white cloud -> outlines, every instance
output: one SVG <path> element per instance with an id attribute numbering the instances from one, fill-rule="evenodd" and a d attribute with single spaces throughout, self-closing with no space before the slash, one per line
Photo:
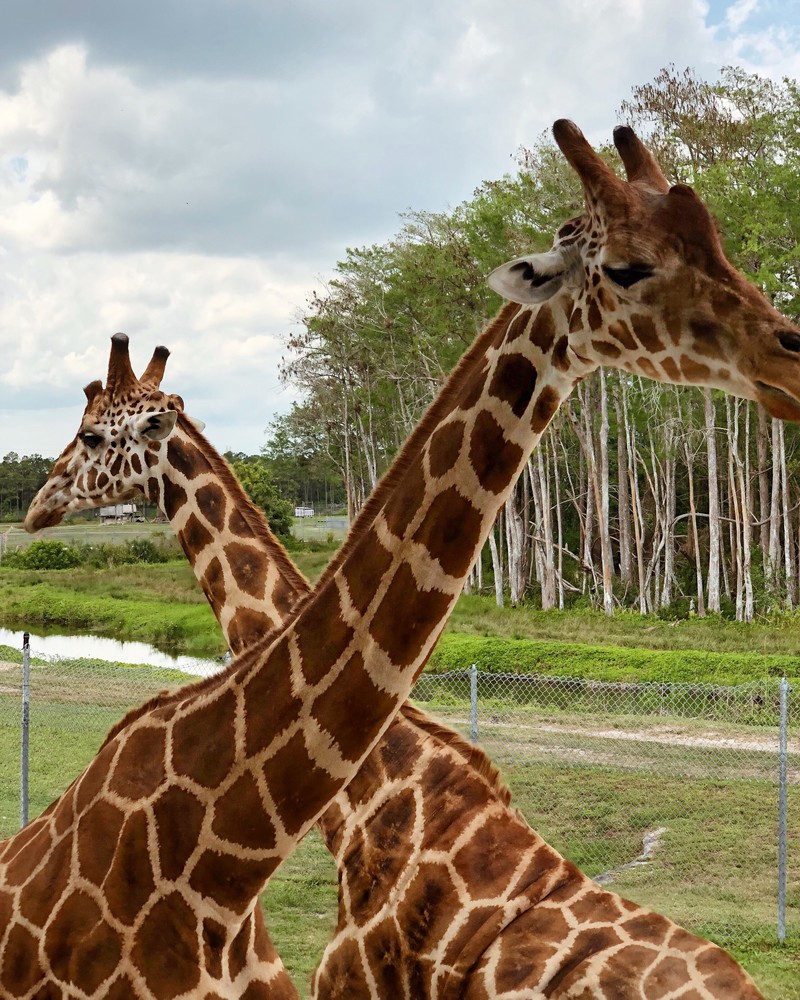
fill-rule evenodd
<path id="1" fill-rule="evenodd" d="M 241 4 L 205 0 L 195 18 L 176 0 L 141 0 L 134 8 L 90 0 L 80 6 L 11 0 L 0 8 L 0 432 L 0 450 L 56 452 L 73 428 L 62 426 L 64 412 L 80 411 L 80 386 L 105 371 L 109 336 L 118 329 L 129 333 L 137 366 L 161 341 L 173 350 L 167 380 L 200 418 L 220 428 L 212 438 L 224 447 L 256 450 L 272 412 L 287 409 L 293 395 L 277 379 L 282 340 L 307 296 L 347 247 L 388 238 L 397 228 L 397 213 L 408 207 L 438 209 L 466 198 L 480 182 L 511 168 L 510 156 L 519 144 L 530 144 L 556 117 L 572 116 L 594 141 L 608 141 L 616 109 L 634 85 L 648 81 L 669 61 L 713 76 L 724 63 L 739 61 L 768 75 L 799 71 L 796 23 L 764 19 L 772 0 L 734 0 L 712 16 L 705 0 L 517 0 L 499 5 L 493 0 L 407 0 L 402 4 L 309 0 L 297 5 Z"/>

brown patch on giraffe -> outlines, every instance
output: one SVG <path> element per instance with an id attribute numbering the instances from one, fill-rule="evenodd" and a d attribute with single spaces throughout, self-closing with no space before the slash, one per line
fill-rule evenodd
<path id="1" fill-rule="evenodd" d="M 136 452 L 131 454 L 130 459 L 131 466 L 136 475 L 141 475 L 143 469 L 141 460 Z"/>
<path id="2" fill-rule="evenodd" d="M 112 915 L 122 923 L 128 926 L 132 925 L 156 887 L 148 850 L 148 820 L 145 810 L 138 810 L 127 817 L 119 836 L 112 864 L 104 884 L 104 892 Z"/>
<path id="3" fill-rule="evenodd" d="M 100 472 L 97 478 L 97 488 L 100 490 L 104 490 L 108 486 L 110 482 L 110 478 L 106 472 Z"/>
<path id="4" fill-rule="evenodd" d="M 213 536 L 195 515 L 191 512 L 184 526 L 179 532 L 181 542 L 193 566 L 197 557 L 213 540 Z"/>
<path id="5" fill-rule="evenodd" d="M 639 371 L 652 379 L 659 381 L 660 379 L 660 374 L 654 363 L 648 357 L 641 357 L 636 360 L 636 365 Z"/>
<path id="6" fill-rule="evenodd" d="M 170 464 L 190 482 L 200 471 L 204 471 L 209 466 L 201 451 L 191 443 L 176 437 L 171 437 L 167 444 L 167 458 Z"/>
<path id="7" fill-rule="evenodd" d="M 616 320 L 607 325 L 607 334 L 620 342 L 626 350 L 633 351 L 638 350 L 639 345 L 634 339 L 629 325 L 624 320 Z"/>
<path id="8" fill-rule="evenodd" d="M 70 866 L 73 840 L 71 836 L 67 836 L 54 845 L 46 857 L 45 863 L 25 884 L 25 891 L 20 895 L 20 914 L 39 928 L 44 926 L 52 911 L 54 901 L 59 900 L 66 889 L 70 874 Z"/>
<path id="9" fill-rule="evenodd" d="M 241 1000 L 274 1000 L 274 996 L 293 995 L 297 992 L 286 970 L 281 970 L 269 983 L 254 981 L 249 984 L 241 995 Z"/>
<path id="10" fill-rule="evenodd" d="M 425 496 L 426 482 L 424 471 L 420 464 L 415 464 L 408 472 L 403 481 L 403 488 L 396 490 L 385 506 L 384 515 L 387 526 L 392 533 L 399 538 L 403 538 L 408 527 L 423 505 Z"/>
<path id="11" fill-rule="evenodd" d="M 197 845 L 205 815 L 205 806 L 190 792 L 177 786 L 168 786 L 154 803 L 153 807 L 161 873 L 163 878 L 172 881 L 180 876 Z"/>
<path id="12" fill-rule="evenodd" d="M 302 704 L 292 691 L 290 654 L 287 641 L 281 641 L 270 652 L 268 665 L 255 673 L 244 685 L 243 694 L 245 705 L 245 752 L 249 758 L 268 748 L 277 735 L 296 719 Z M 281 712 L 267 710 L 271 704 L 282 706 Z"/>
<path id="13" fill-rule="evenodd" d="M 634 314 L 631 318 L 631 322 L 634 333 L 641 344 L 650 354 L 662 353 L 665 349 L 664 345 L 658 335 L 655 324 L 651 317 L 645 314 Z"/>
<path id="14" fill-rule="evenodd" d="M 501 426 L 488 411 L 482 410 L 476 417 L 470 437 L 470 461 L 482 488 L 496 495 L 502 493 L 516 475 L 523 456 L 523 451 L 518 445 L 507 440 Z"/>
<path id="15" fill-rule="evenodd" d="M 587 313 L 587 322 L 590 329 L 593 333 L 602 327 L 603 323 L 602 315 L 596 300 L 592 298 L 589 303 Z"/>
<path id="16" fill-rule="evenodd" d="M 265 761 L 263 771 L 275 806 L 288 834 L 294 835 L 305 825 L 314 819 L 335 795 L 341 786 L 341 782 L 334 778 L 311 758 L 306 747 L 302 732 L 297 732 L 270 758 Z"/>
<path id="17" fill-rule="evenodd" d="M 112 862 L 118 837 L 125 818 L 125 813 L 105 799 L 99 798 L 84 813 L 79 820 L 77 835 L 77 857 L 80 874 L 96 886 L 101 886 Z"/>
<path id="18" fill-rule="evenodd" d="M 236 707 L 236 695 L 229 689 L 224 689 L 214 698 L 196 707 L 192 706 L 188 714 L 176 719 L 173 725 L 172 740 L 172 764 L 176 774 L 186 776 L 207 788 L 216 788 L 228 774 L 235 758 L 235 740 L 234 722 Z"/>
<path id="19" fill-rule="evenodd" d="M 465 424 L 463 420 L 455 420 L 439 428 L 433 435 L 428 448 L 428 455 L 430 474 L 438 479 L 452 469 L 458 459 L 464 439 Z"/>
<path id="20" fill-rule="evenodd" d="M 679 369 L 672 357 L 668 356 L 660 361 L 663 370 L 671 382 L 679 383 L 683 380 Z"/>
<path id="21" fill-rule="evenodd" d="M 238 914 L 244 913 L 252 904 L 253 899 L 261 890 L 279 863 L 279 859 L 260 860 L 241 858 L 214 850 L 206 850 L 197 861 L 189 878 L 189 885 L 207 899 Z"/>
<path id="22" fill-rule="evenodd" d="M 497 992 L 501 994 L 528 987 L 532 984 L 541 984 L 545 966 L 557 952 L 562 942 L 569 936 L 571 929 L 559 911 L 544 909 L 526 911 L 500 933 L 500 957 L 496 964 L 495 983 Z"/>
<path id="23" fill-rule="evenodd" d="M 211 830 L 221 839 L 233 844 L 256 849 L 272 849 L 275 845 L 275 833 L 273 824 L 264 807 L 256 780 L 250 772 L 244 772 L 215 803 Z"/>
<path id="24" fill-rule="evenodd" d="M 227 637 L 233 651 L 237 653 L 252 646 L 270 631 L 274 626 L 269 616 L 264 613 L 247 608 L 241 607 L 235 613 L 227 627 Z"/>
<path id="25" fill-rule="evenodd" d="M 525 413 L 536 386 L 537 372 L 532 363 L 521 354 L 506 354 L 499 357 L 494 369 L 489 387 L 490 395 L 507 403 L 516 416 L 520 417 Z"/>
<path id="26" fill-rule="evenodd" d="M 396 927 L 391 919 L 385 919 L 371 929 L 365 937 L 365 946 L 371 971 L 374 978 L 379 996 L 388 998 L 408 996 L 403 984 L 404 978 L 402 972 L 405 958 L 402 946 L 398 939 Z M 368 992 L 360 990 L 351 994 L 341 994 L 341 1000 L 349 1000 L 353 996 L 366 996 Z"/>
<path id="27" fill-rule="evenodd" d="M 433 632 L 440 627 L 452 600 L 449 595 L 433 589 L 422 589 L 418 586 L 412 570 L 406 563 L 402 563 L 397 569 L 381 602 L 375 612 L 369 627 L 370 633 L 396 666 L 403 667 L 416 661 Z"/>
<path id="28" fill-rule="evenodd" d="M 712 946 L 696 955 L 695 960 L 695 965 L 698 971 L 704 978 L 704 985 L 709 992 L 721 997 L 742 995 L 742 972 L 740 967 L 731 956 L 718 947 Z M 751 1000 L 756 1000 L 757 994 L 753 991 Z M 695 939 L 695 951 L 697 947 L 697 939 Z"/>
<path id="29" fill-rule="evenodd" d="M 342 570 L 353 605 L 362 616 L 374 597 L 379 582 L 387 572 L 392 562 L 392 555 L 380 542 L 376 531 L 373 526 L 358 544 L 352 558 L 343 565 Z"/>
<path id="30" fill-rule="evenodd" d="M 489 369 L 488 359 L 484 358 L 480 366 L 467 380 L 462 390 L 456 397 L 453 409 L 459 409 L 465 412 L 471 411 L 482 397 L 485 387 Z"/>
<path id="31" fill-rule="evenodd" d="M 602 284 L 597 290 L 597 295 L 600 305 L 605 312 L 612 312 L 616 310 L 617 303 L 614 297 Z"/>
<path id="32" fill-rule="evenodd" d="M 566 371 L 570 368 L 570 363 L 568 355 L 569 341 L 567 336 L 562 336 L 557 342 L 553 351 L 552 358 L 553 364 L 561 371 Z"/>
<path id="33" fill-rule="evenodd" d="M 545 429 L 560 406 L 560 395 L 554 387 L 549 385 L 543 387 L 534 405 L 531 423 L 533 433 L 540 434 Z"/>
<path id="34" fill-rule="evenodd" d="M 647 911 L 623 922 L 621 926 L 628 934 L 638 942 L 649 944 L 659 947 L 665 943 L 674 925 L 660 914 Z"/>
<path id="35" fill-rule="evenodd" d="M 168 519 L 172 520 L 177 513 L 187 501 L 187 493 L 181 486 L 168 479 L 164 479 L 164 498 L 163 503 L 164 511 Z"/>
<path id="36" fill-rule="evenodd" d="M 616 896 L 599 888 L 585 893 L 570 905 L 570 910 L 579 923 L 598 922 L 616 923 L 623 914 L 616 902 Z"/>
<path id="37" fill-rule="evenodd" d="M 402 902 L 402 923 L 407 930 L 408 948 L 414 955 L 423 954 L 436 947 L 438 942 L 449 928 L 452 917 L 450 901 L 456 897 L 457 891 L 446 865 L 437 863 L 421 862 L 418 867 L 413 879 L 406 892 Z"/>
<path id="38" fill-rule="evenodd" d="M 680 364 L 683 375 L 691 384 L 700 384 L 709 379 L 711 372 L 710 368 L 702 363 L 698 363 L 685 354 L 680 357 Z"/>
<path id="39" fill-rule="evenodd" d="M 160 507 L 161 505 L 161 489 L 159 480 L 154 477 L 150 477 L 147 481 L 145 492 L 148 499 Z"/>
<path id="40" fill-rule="evenodd" d="M 531 318 L 531 314 L 529 310 L 525 309 L 521 309 L 519 313 L 513 318 L 506 329 L 502 324 L 497 326 L 496 334 L 493 341 L 494 346 L 498 347 L 505 343 L 510 343 L 519 338 L 526 330 Z"/>
<path id="41" fill-rule="evenodd" d="M 568 329 L 570 333 L 581 332 L 584 326 L 582 309 L 579 307 L 575 307 L 570 316 Z"/>
<path id="42" fill-rule="evenodd" d="M 109 788 L 118 795 L 131 801 L 138 801 L 153 794 L 165 780 L 165 762 L 166 736 L 164 728 L 144 725 L 130 733 L 121 748 L 109 779 Z"/>
<path id="43" fill-rule="evenodd" d="M 222 954 L 227 938 L 226 929 L 224 925 L 209 917 L 203 919 L 202 930 L 202 943 L 204 962 L 210 976 L 215 979 L 219 979 L 223 976 L 222 959 Z"/>
<path id="44" fill-rule="evenodd" d="M 152 468 L 159 462 L 159 448 L 153 446 L 152 442 L 144 453 L 145 463 L 148 469 Z"/>
<path id="45" fill-rule="evenodd" d="M 490 816 L 474 833 L 453 859 L 454 868 L 469 886 L 471 898 L 475 899 L 495 897 L 509 883 L 518 865 L 520 853 L 530 845 L 530 831 L 521 824 L 509 824 L 507 816 Z"/>
<path id="46" fill-rule="evenodd" d="M 365 747 L 376 738 L 381 728 L 397 704 L 396 697 L 377 687 L 364 667 L 364 660 L 361 652 L 356 652 L 329 687 L 312 704 L 312 715 L 333 738 L 344 759 L 354 761 L 363 755 Z M 353 708 L 358 705 L 358 726 L 354 725 Z"/>
<path id="47" fill-rule="evenodd" d="M 89 994 L 95 992 L 106 979 L 110 978 L 120 961 L 122 952 L 121 936 L 104 919 L 98 904 L 84 892 L 78 890 L 72 892 L 63 902 L 46 931 L 44 943 L 50 967 L 55 977 L 67 983 L 79 983 L 82 990 Z"/>
<path id="48" fill-rule="evenodd" d="M 201 582 L 202 587 L 214 609 L 221 609 L 226 602 L 227 594 L 224 571 L 221 561 L 215 556 L 210 561 L 202 577 Z"/>
<path id="49" fill-rule="evenodd" d="M 121 454 L 117 454 L 112 463 L 109 469 L 109 472 L 112 477 L 116 477 L 120 472 L 122 468 L 123 461 L 123 457 Z"/>
<path id="50" fill-rule="evenodd" d="M 545 354 L 549 352 L 555 339 L 556 329 L 551 309 L 546 306 L 542 306 L 535 318 L 530 331 L 529 338 L 532 343 L 536 346 Z"/>
<path id="51" fill-rule="evenodd" d="M 4 882 L 10 886 L 23 885 L 30 873 L 31 867 L 51 850 L 52 844 L 52 838 L 49 830 L 46 825 L 42 824 L 33 827 L 27 838 L 22 838 L 22 833 L 28 833 L 25 829 L 17 836 L 23 839 L 23 844 L 18 845 L 15 838 L 13 842 L 15 853 L 4 858 L 6 865 L 4 876 Z"/>
<path id="52" fill-rule="evenodd" d="M 351 1000 L 355 997 L 370 997 L 371 991 L 363 971 L 358 945 L 352 939 L 344 939 L 337 947 L 334 952 L 326 957 L 324 974 L 319 981 L 325 985 L 322 990 L 318 982 L 315 995 L 324 996 L 330 1000 Z M 389 997 L 402 996 L 401 992 L 389 991 L 378 995 Z M 397 981 L 397 972 L 391 979 Z"/>
<path id="53" fill-rule="evenodd" d="M 233 507 L 228 518 L 228 528 L 231 533 L 242 538 L 251 538 L 255 537 L 255 533 L 247 520 L 236 507 Z"/>
<path id="54" fill-rule="evenodd" d="M 197 505 L 209 524 L 219 532 L 224 531 L 227 504 L 225 493 L 217 483 L 210 483 L 199 488 L 195 494 Z"/>
<path id="55" fill-rule="evenodd" d="M 38 942 L 28 929 L 16 923 L 10 930 L 4 947 L 0 969 L 0 984 L 8 990 L 10 996 L 24 996 L 42 979 L 44 973 L 38 958 Z"/>
<path id="56" fill-rule="evenodd" d="M 245 593 L 257 598 L 263 597 L 266 580 L 267 568 L 261 556 L 248 545 L 238 542 L 231 542 L 224 547 L 225 555 L 232 574 L 237 584 Z"/>
<path id="57" fill-rule="evenodd" d="M 86 479 L 86 482 L 88 491 L 94 491 L 98 474 L 98 470 L 94 467 L 89 469 Z"/>
<path id="58" fill-rule="evenodd" d="M 620 349 L 612 343 L 601 340 L 593 339 L 591 342 L 595 351 L 603 357 L 607 359 L 614 360 L 620 357 L 621 353 Z"/>
<path id="59" fill-rule="evenodd" d="M 303 675 L 310 684 L 315 684 L 325 677 L 343 654 L 352 640 L 355 630 L 344 622 L 337 584 L 333 580 L 317 592 L 307 611 L 297 622 L 295 629 L 300 652 Z"/>
<path id="60" fill-rule="evenodd" d="M 362 926 L 376 914 L 386 902 L 386 895 L 375 888 L 381 886 L 394 886 L 412 851 L 412 837 L 416 809 L 413 789 L 405 788 L 387 801 L 371 816 L 369 823 L 369 836 L 366 841 L 360 828 L 345 852 L 344 865 L 349 892 L 351 917 L 357 926 Z"/>
<path id="61" fill-rule="evenodd" d="M 722 353 L 719 337 L 723 330 L 717 322 L 700 319 L 696 319 L 689 322 L 689 329 L 694 339 L 692 346 L 695 352 L 704 357 L 715 359 L 719 358 Z"/>
<path id="62" fill-rule="evenodd" d="M 413 725 L 402 724 L 401 720 L 406 704 L 401 709 L 401 713 L 389 728 L 377 747 L 387 780 L 393 780 L 406 774 L 408 763 L 418 750 L 420 741 L 419 735 Z"/>
<path id="63" fill-rule="evenodd" d="M 423 545 L 448 575 L 455 577 L 466 574 L 474 560 L 475 549 L 480 539 L 483 517 L 480 511 L 452 485 L 435 497 L 424 520 L 413 536 L 414 541 Z"/>
<path id="64" fill-rule="evenodd" d="M 228 974 L 231 980 L 235 980 L 238 975 L 243 971 L 247 964 L 250 945 L 251 929 L 252 918 L 243 922 L 242 926 L 231 943 L 228 955 Z"/>
<path id="65" fill-rule="evenodd" d="M 159 899 L 145 917 L 136 935 L 131 956 L 148 989 L 162 1000 L 169 1000 L 195 989 L 200 980 L 200 948 L 196 930 L 197 918 L 187 903 L 176 891 Z"/>

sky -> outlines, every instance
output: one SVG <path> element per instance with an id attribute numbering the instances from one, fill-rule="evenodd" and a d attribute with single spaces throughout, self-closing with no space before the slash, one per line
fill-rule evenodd
<path id="1" fill-rule="evenodd" d="M 620 103 L 668 63 L 713 80 L 722 66 L 734 64 L 772 78 L 800 77 L 800 0 L 413 0 L 138 0 L 135 5 L 88 0 L 4 0 L 0 8 L 0 453 L 57 455 L 76 431 L 85 402 L 81 386 L 106 374 L 110 335 L 127 332 L 135 371 L 143 368 L 158 343 L 172 351 L 163 388 L 181 394 L 218 449 L 257 452 L 265 442 L 268 423 L 299 397 L 279 380 L 279 360 L 312 292 L 319 292 L 346 248 L 386 241 L 399 228 L 398 214 L 409 208 L 440 211 L 466 200 L 481 182 L 514 170 L 513 154 L 561 117 L 573 118 L 594 143 L 609 141 Z"/>

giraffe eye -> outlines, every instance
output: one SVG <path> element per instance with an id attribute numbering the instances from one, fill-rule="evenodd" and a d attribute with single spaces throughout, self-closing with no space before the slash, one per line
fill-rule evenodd
<path id="1" fill-rule="evenodd" d="M 620 267 L 603 266 L 603 270 L 607 277 L 616 284 L 626 289 L 640 281 L 652 276 L 654 272 L 654 266 L 644 263 L 633 263 L 626 266 Z"/>
<path id="2" fill-rule="evenodd" d="M 84 432 L 79 435 L 79 439 L 89 448 L 94 448 L 100 445 L 103 440 L 101 436 L 90 432 Z"/>

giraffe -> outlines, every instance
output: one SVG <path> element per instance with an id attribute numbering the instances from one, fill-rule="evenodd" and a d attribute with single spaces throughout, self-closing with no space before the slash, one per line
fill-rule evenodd
<path id="1" fill-rule="evenodd" d="M 409 707 L 397 719 L 346 789 L 337 796 L 338 824 L 329 808 L 323 830 L 339 871 L 339 912 L 337 926 L 313 977 L 313 1000 L 538 1000 L 577 997 L 599 1000 L 757 1000 L 761 995 L 743 969 L 720 947 L 693 935 L 665 917 L 600 887 L 546 843 L 511 805 L 509 791 L 481 749 Z"/>
<path id="2" fill-rule="evenodd" d="M 308 597 L 297 604 L 281 629 L 239 655 L 225 673 L 145 705 L 116 727 L 84 773 L 40 818 L 5 844 L 0 855 L 1 985 L 9 996 L 263 997 L 257 970 L 231 961 L 240 929 L 248 925 L 257 896 L 281 861 L 358 769 L 409 692 L 457 599 L 461 586 L 519 472 L 557 408 L 579 380 L 603 362 L 600 311 L 638 319 L 632 349 L 620 338 L 619 365 L 642 351 L 636 330 L 669 314 L 670 351 L 682 360 L 674 381 L 718 385 L 760 399 L 779 417 L 800 416 L 800 374 L 794 365 L 800 334 L 726 263 L 709 216 L 688 189 L 653 188 L 649 156 L 630 130 L 614 135 L 630 180 L 618 181 L 571 122 L 554 126 L 556 141 L 585 184 L 588 221 L 573 246 L 582 267 L 555 260 L 516 262 L 495 278 L 528 304 L 507 303 L 465 355 L 360 513 L 355 529 Z M 69 499 L 59 495 L 59 479 L 93 447 L 116 453 L 122 464 L 137 449 L 154 464 L 177 419 L 154 404 L 109 440 L 93 425 L 91 403 L 79 431 L 36 500 L 25 523 L 35 529 Z M 584 306 L 592 336 L 572 338 L 570 319 Z M 594 951 L 588 946 L 575 963 L 592 963 Z M 113 496 L 119 468 L 109 475 L 107 496 Z M 654 373 L 669 382 L 666 361 Z"/>

